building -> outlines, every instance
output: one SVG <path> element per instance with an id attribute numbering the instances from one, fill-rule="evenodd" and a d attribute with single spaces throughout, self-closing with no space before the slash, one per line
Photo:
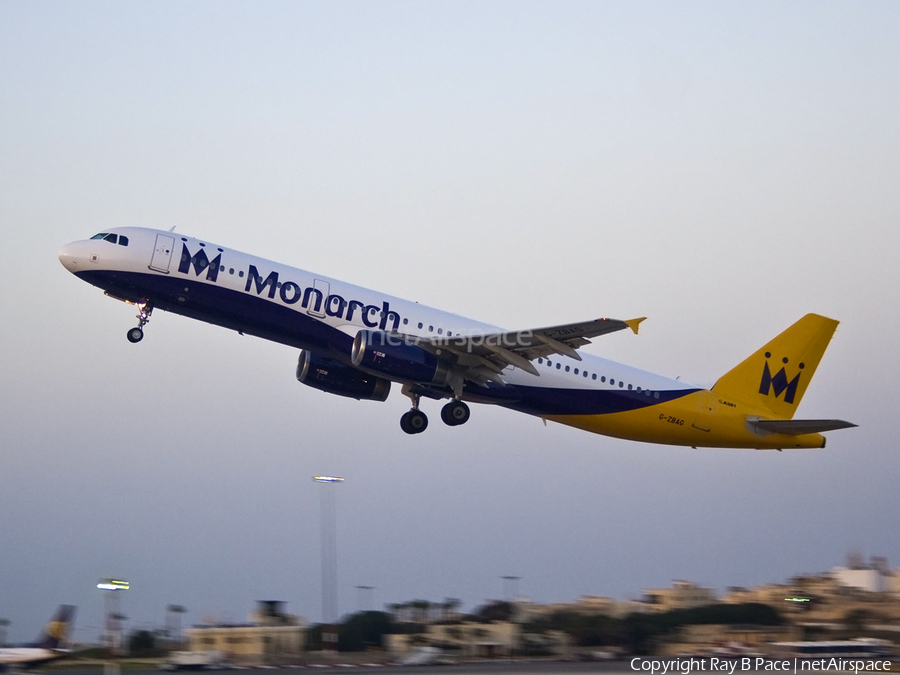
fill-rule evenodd
<path id="1" fill-rule="evenodd" d="M 831 570 L 831 577 L 841 586 L 862 590 L 872 593 L 881 593 L 893 591 L 893 575 L 880 569 L 874 568 L 853 569 L 844 567 L 836 567 Z"/>
<path id="2" fill-rule="evenodd" d="M 306 625 L 302 618 L 283 613 L 283 601 L 261 601 L 246 624 L 213 624 L 192 627 L 186 631 L 187 648 L 191 651 L 221 651 L 235 664 L 246 665 L 277 665 L 295 662 L 304 649 Z"/>
<path id="3" fill-rule="evenodd" d="M 664 612 L 703 606 L 713 604 L 717 602 L 716 594 L 712 589 L 704 588 L 690 581 L 675 580 L 671 588 L 663 589 L 644 589 L 641 603 L 653 612 Z"/>

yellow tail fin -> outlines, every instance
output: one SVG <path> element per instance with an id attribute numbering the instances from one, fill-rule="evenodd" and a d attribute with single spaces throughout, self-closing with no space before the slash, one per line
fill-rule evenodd
<path id="1" fill-rule="evenodd" d="M 802 318 L 719 379 L 712 390 L 720 395 L 732 397 L 750 405 L 762 414 L 770 413 L 779 418 L 791 419 L 795 412 L 839 322 L 816 314 L 808 314 Z"/>

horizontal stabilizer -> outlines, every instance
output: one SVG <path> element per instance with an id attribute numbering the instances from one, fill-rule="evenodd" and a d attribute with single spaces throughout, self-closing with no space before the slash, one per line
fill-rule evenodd
<path id="1" fill-rule="evenodd" d="M 765 432 L 792 435 L 800 435 L 824 432 L 840 429 L 856 427 L 857 425 L 846 421 L 825 419 L 815 420 L 778 420 L 748 419 L 749 423 L 757 430 Z"/>

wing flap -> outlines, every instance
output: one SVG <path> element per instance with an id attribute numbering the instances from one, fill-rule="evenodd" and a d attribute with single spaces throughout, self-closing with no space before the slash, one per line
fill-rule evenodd
<path id="1" fill-rule="evenodd" d="M 536 370 L 527 367 L 520 359 L 527 361 L 556 354 L 561 354 L 581 361 L 576 349 L 590 343 L 592 338 L 629 328 L 637 335 L 639 325 L 646 317 L 626 321 L 604 318 L 562 325 L 490 334 L 444 336 L 440 337 L 434 336 L 424 341 L 432 350 L 445 349 L 459 356 L 474 355 L 489 359 L 503 366 L 512 365 L 537 375 Z"/>

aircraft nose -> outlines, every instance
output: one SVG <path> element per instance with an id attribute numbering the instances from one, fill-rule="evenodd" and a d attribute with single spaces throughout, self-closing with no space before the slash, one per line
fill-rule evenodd
<path id="1" fill-rule="evenodd" d="M 80 242 L 72 242 L 62 247 L 58 255 L 59 260 L 64 267 L 71 272 L 74 273 L 84 268 L 84 260 L 83 251 L 79 245 Z"/>

